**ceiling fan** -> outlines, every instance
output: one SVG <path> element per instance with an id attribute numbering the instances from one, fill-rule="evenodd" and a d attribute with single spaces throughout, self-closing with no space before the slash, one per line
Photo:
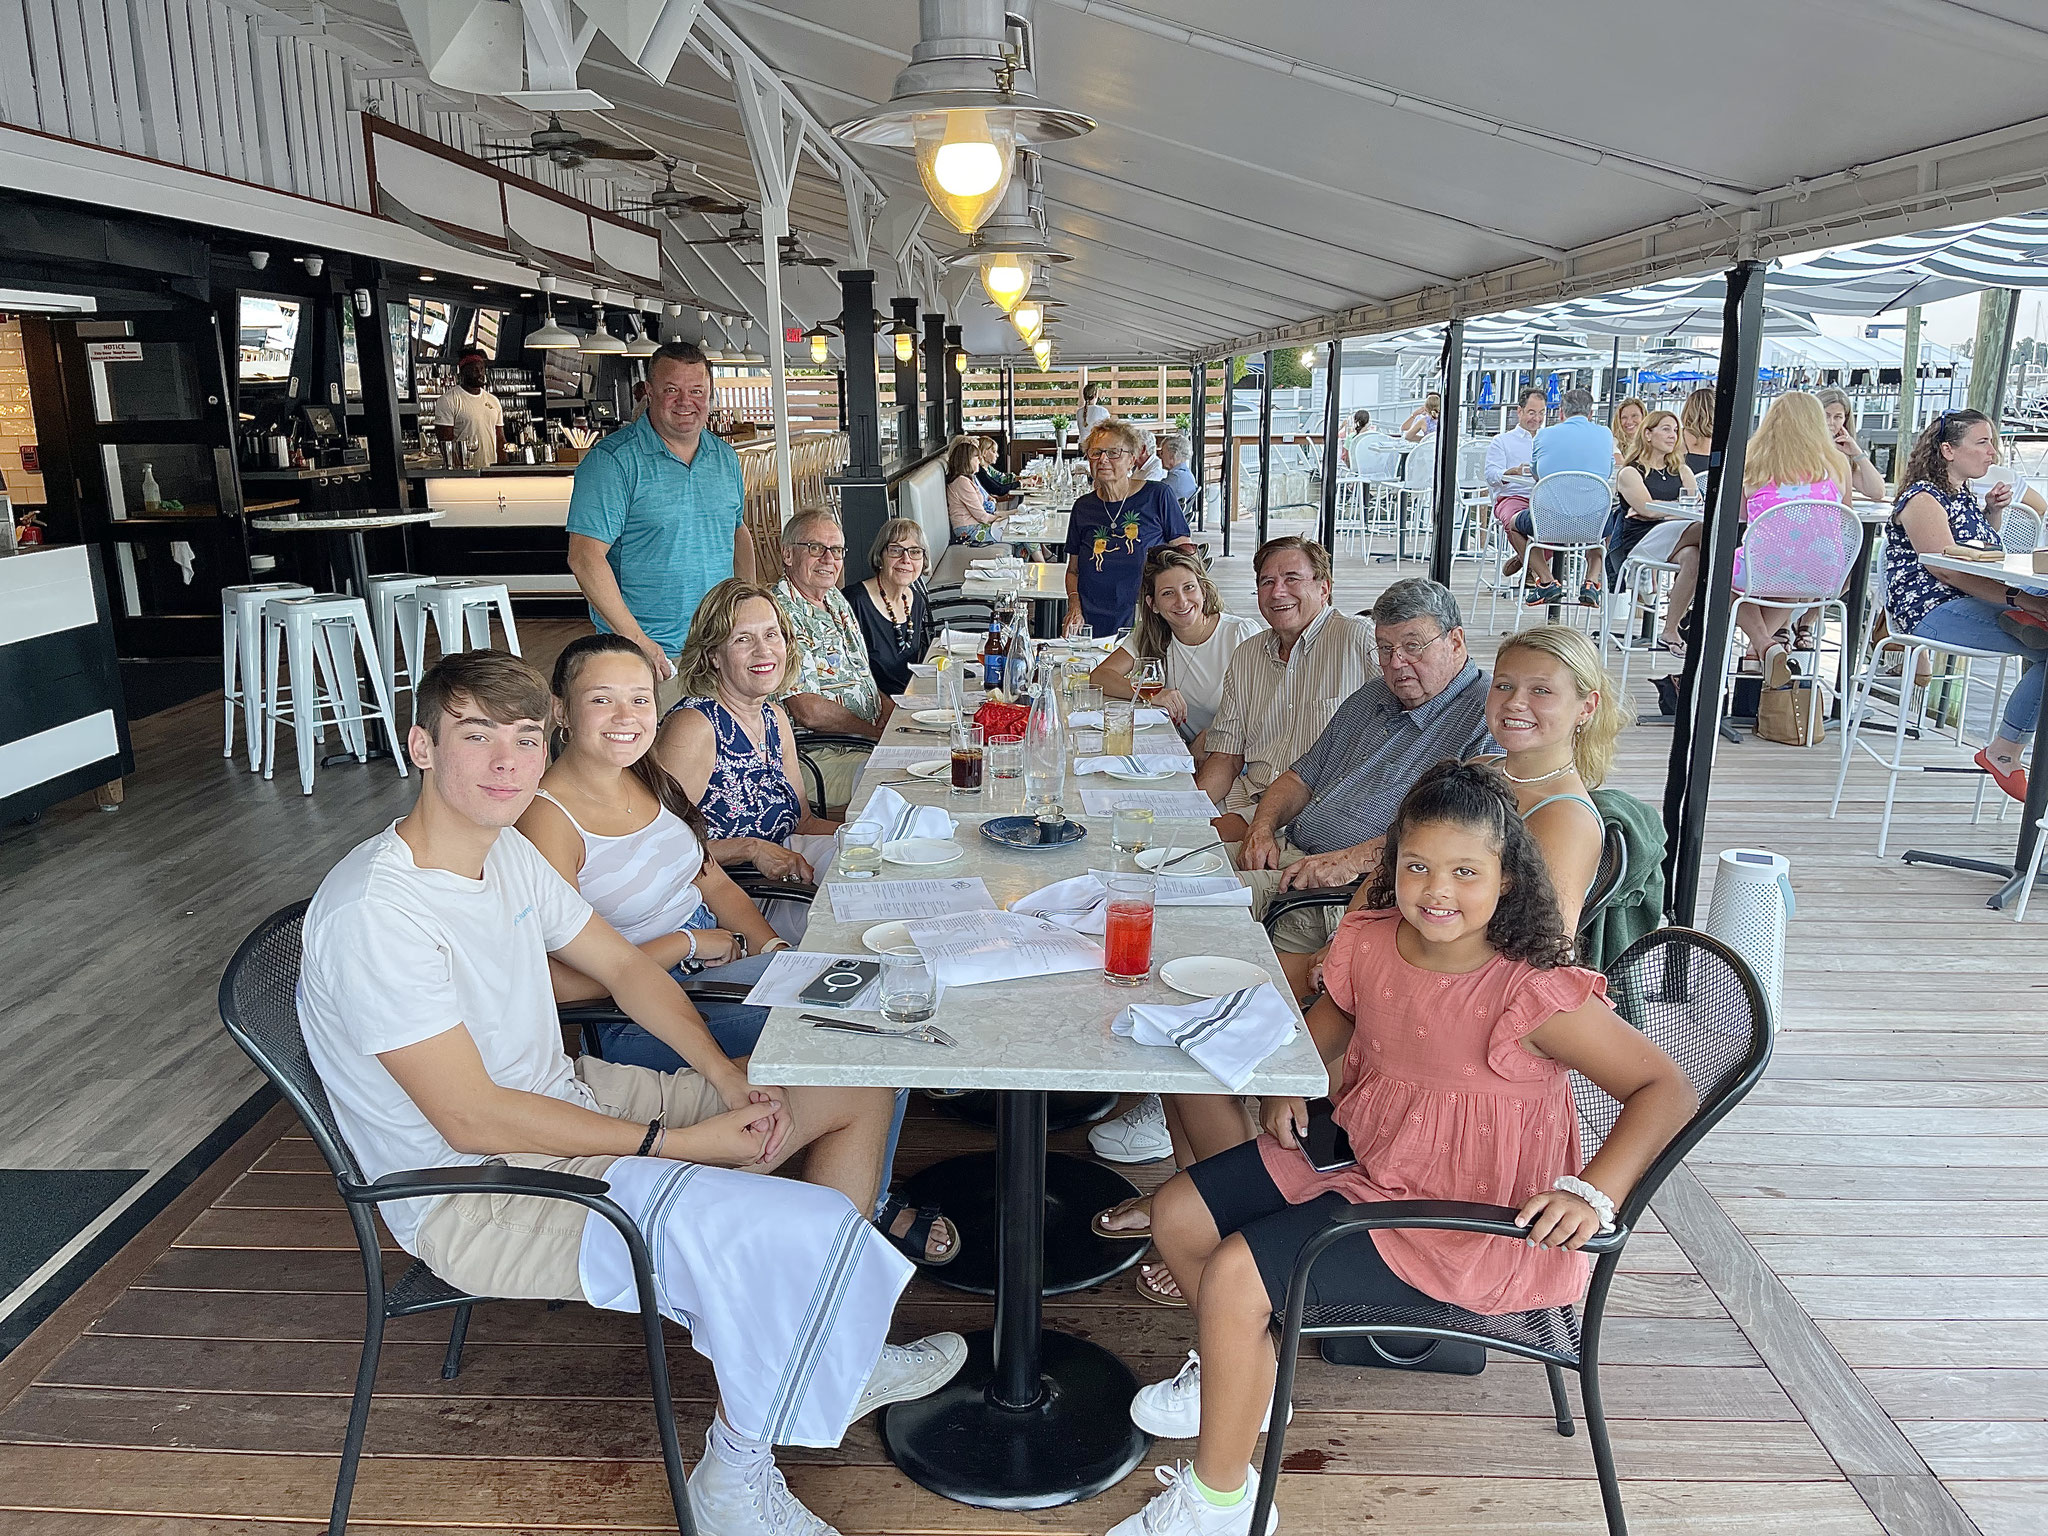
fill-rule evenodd
<path id="1" fill-rule="evenodd" d="M 494 163 L 527 158 L 544 158 L 565 169 L 575 169 L 593 160 L 628 161 L 648 161 L 660 158 L 656 151 L 639 145 L 621 146 L 597 139 L 562 125 L 558 114 L 550 113 L 546 127 L 535 131 L 527 145 L 510 144 L 494 146 L 500 152 L 486 154 L 484 158 Z"/>
<path id="2" fill-rule="evenodd" d="M 745 215 L 746 210 L 743 204 L 705 194 L 689 192 L 677 186 L 674 180 L 676 161 L 670 160 L 664 185 L 650 191 L 645 202 L 619 205 L 619 211 L 640 211 L 660 213 L 670 218 L 675 218 L 687 213 L 727 216 Z"/>
<path id="3" fill-rule="evenodd" d="M 838 264 L 835 258 L 810 254 L 801 244 L 796 233 L 781 238 L 778 248 L 778 264 L 783 267 L 798 266 L 832 267 Z"/>

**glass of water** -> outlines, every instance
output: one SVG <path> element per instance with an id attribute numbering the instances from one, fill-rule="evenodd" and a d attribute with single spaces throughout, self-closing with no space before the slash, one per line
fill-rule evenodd
<path id="1" fill-rule="evenodd" d="M 1149 809 L 1122 805 L 1114 811 L 1112 826 L 1112 846 L 1115 853 L 1125 858 L 1134 860 L 1136 855 L 1153 845 L 1155 838 L 1155 813 Z"/>
<path id="2" fill-rule="evenodd" d="M 880 871 L 882 862 L 881 851 L 884 829 L 879 821 L 860 821 L 841 828 L 838 862 L 839 873 L 849 879 L 862 880 L 875 877 Z"/>
<path id="3" fill-rule="evenodd" d="M 901 947 L 884 951 L 881 956 L 880 1008 L 884 1018 L 893 1024 L 923 1023 L 934 1015 L 936 999 L 936 982 L 929 964 L 915 947 Z"/>
<path id="4" fill-rule="evenodd" d="M 990 797 L 990 809 L 999 812 L 1010 812 L 1019 809 L 1022 803 L 1022 782 L 1025 770 L 1024 738 L 1016 733 L 987 738 L 984 753 L 987 773 L 986 790 Z"/>

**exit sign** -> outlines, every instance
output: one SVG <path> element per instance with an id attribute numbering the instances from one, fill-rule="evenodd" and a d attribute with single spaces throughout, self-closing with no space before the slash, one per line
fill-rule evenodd
<path id="1" fill-rule="evenodd" d="M 787 325 L 784 332 L 785 343 L 795 344 L 800 342 L 804 339 L 805 333 L 801 326 Z"/>

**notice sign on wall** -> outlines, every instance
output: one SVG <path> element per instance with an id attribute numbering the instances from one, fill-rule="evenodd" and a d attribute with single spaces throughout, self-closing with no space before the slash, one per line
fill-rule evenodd
<path id="1" fill-rule="evenodd" d="M 86 346 L 88 361 L 102 363 L 142 361 L 142 343 L 134 340 L 116 340 L 112 341 L 88 342 Z"/>

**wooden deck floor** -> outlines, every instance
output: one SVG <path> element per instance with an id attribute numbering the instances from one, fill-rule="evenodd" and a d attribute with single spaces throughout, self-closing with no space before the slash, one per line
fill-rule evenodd
<path id="1" fill-rule="evenodd" d="M 1857 767 L 1839 820 L 1825 818 L 1837 756 L 1748 742 L 1722 749 L 1707 846 L 1762 845 L 1790 855 L 1802 910 L 1791 931 L 1780 1054 L 1752 1101 L 1702 1146 L 1657 1206 L 1662 1225 L 1635 1241 L 1609 1338 L 1609 1398 L 1631 1524 L 1640 1533 L 2048 1534 L 2048 1018 L 2048 907 L 2022 928 L 1982 907 L 1988 879 L 1898 863 L 1901 848 L 2009 849 L 2015 823 L 1968 828 L 1964 780 L 1906 781 L 1890 860 L 1874 858 L 1878 774 Z M 301 1532 L 324 1519 L 361 1320 L 357 1265 L 336 1201 L 306 1142 L 288 1135 L 243 1156 L 250 1169 L 138 1241 L 134 1271 L 53 1322 L 31 1385 L 0 1410 L 0 1530 L 31 1536 Z M 462 1378 L 443 1384 L 433 1321 L 399 1324 L 388 1352 L 355 1511 L 364 1528 L 599 1531 L 667 1528 L 666 1504 L 629 1319 L 508 1304 L 479 1314 Z M 1586 1441 L 1555 1436 L 1535 1369 L 1498 1359 L 1476 1380 L 1344 1371 L 1307 1361 L 1281 1505 L 1287 1529 L 1559 1534 L 1600 1528 Z M 936 1500 L 886 1465 L 869 1424 L 837 1451 L 786 1456 L 797 1493 L 846 1533 L 1102 1531 L 1156 1487 L 1145 1470 L 1099 1501 L 1032 1515 L 997 1515 Z M 1187 1315 L 1147 1307 L 1117 1283 L 1048 1304 L 1048 1321 L 1110 1344 L 1147 1380 L 1170 1374 L 1192 1340 Z M 988 1323 L 987 1305 L 918 1280 L 898 1318 L 898 1336 Z M 1647 727 L 1627 736 L 1616 784 L 1657 799 L 1669 736 Z M 906 1137 L 903 1170 L 987 1139 L 919 1107 Z M 702 1434 L 709 1375 L 680 1342 L 673 1355 L 688 1434 Z M 1347 560 L 1340 597 L 1353 608 L 1394 573 Z M 1250 607 L 1242 558 L 1219 568 L 1232 606 Z"/>

